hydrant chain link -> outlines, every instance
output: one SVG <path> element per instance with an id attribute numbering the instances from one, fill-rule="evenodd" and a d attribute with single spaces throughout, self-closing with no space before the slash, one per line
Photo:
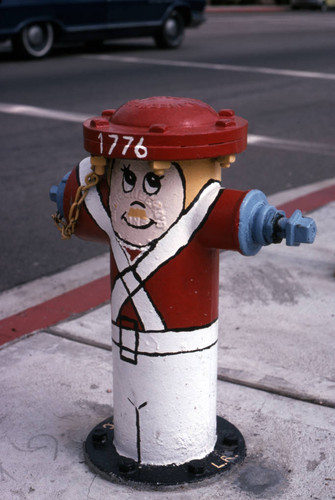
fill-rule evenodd
<path id="1" fill-rule="evenodd" d="M 58 212 L 52 216 L 58 229 L 60 230 L 62 239 L 70 239 L 75 230 L 75 227 L 79 217 L 81 207 L 87 195 L 90 188 L 96 186 L 100 179 L 99 175 L 98 175 L 92 171 L 85 178 L 85 184 L 79 186 L 76 192 L 75 198 L 70 208 L 69 213 L 68 224 L 64 221 Z"/>

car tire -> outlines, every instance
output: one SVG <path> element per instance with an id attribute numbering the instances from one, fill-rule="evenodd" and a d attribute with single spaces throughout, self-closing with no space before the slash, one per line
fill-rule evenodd
<path id="1" fill-rule="evenodd" d="M 25 26 L 13 40 L 13 47 L 16 52 L 26 57 L 39 58 L 46 56 L 50 51 L 54 42 L 54 31 L 52 25 L 49 23 L 43 22 L 45 23 L 33 23 Z"/>
<path id="2" fill-rule="evenodd" d="M 162 48 L 178 48 L 181 44 L 184 38 L 184 20 L 181 14 L 177 11 L 172 11 L 165 21 L 163 25 L 155 36 L 155 40 L 157 47 Z"/>

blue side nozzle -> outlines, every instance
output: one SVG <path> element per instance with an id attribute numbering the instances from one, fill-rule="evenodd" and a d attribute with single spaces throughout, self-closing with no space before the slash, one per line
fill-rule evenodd
<path id="1" fill-rule="evenodd" d="M 64 217 L 63 202 L 65 188 L 66 184 L 71 172 L 68 172 L 62 179 L 58 186 L 57 185 L 53 185 L 50 189 L 49 194 L 50 200 L 56 203 L 57 205 L 57 211 L 62 218 Z"/>
<path id="2" fill-rule="evenodd" d="M 312 218 L 303 216 L 300 210 L 296 210 L 290 218 L 286 218 L 285 213 L 277 209 L 268 203 L 265 194 L 258 190 L 252 190 L 247 194 L 240 207 L 239 237 L 240 249 L 244 255 L 254 255 L 259 251 L 262 246 L 280 242 L 285 238 L 287 246 L 298 246 L 302 243 L 313 243 L 316 235 L 316 224 Z"/>

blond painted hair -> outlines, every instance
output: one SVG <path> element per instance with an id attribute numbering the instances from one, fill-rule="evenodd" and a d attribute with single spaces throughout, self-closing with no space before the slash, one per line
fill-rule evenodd
<path id="1" fill-rule="evenodd" d="M 235 156 L 231 155 L 217 158 L 209 159 L 185 160 L 169 162 L 171 161 L 155 161 L 151 162 L 151 166 L 156 173 L 161 174 L 174 163 L 180 166 L 184 176 L 185 182 L 185 208 L 187 208 L 207 182 L 212 179 L 221 181 L 221 168 L 229 168 L 230 164 L 235 161 Z"/>

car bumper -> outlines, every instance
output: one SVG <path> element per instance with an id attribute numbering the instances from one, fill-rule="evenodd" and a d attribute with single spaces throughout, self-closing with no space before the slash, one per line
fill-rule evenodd
<path id="1" fill-rule="evenodd" d="M 206 18 L 203 12 L 192 12 L 192 15 L 189 27 L 196 27 L 202 24 L 206 19 Z"/>

